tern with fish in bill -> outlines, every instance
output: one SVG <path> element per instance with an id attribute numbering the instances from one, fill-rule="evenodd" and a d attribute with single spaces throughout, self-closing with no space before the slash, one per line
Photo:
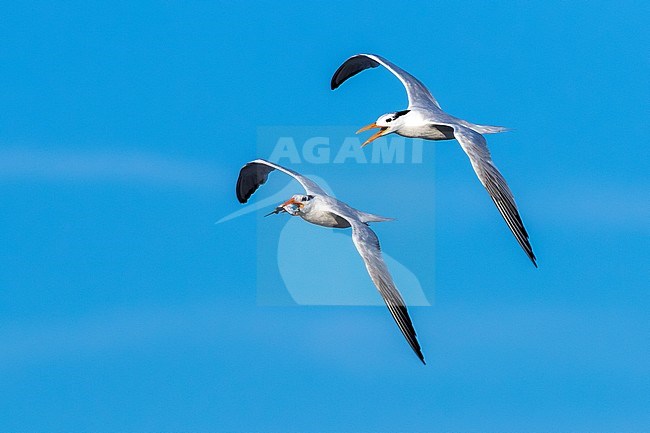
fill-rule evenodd
<path id="1" fill-rule="evenodd" d="M 353 242 L 360 255 L 371 278 L 382 297 L 396 323 L 412 349 L 421 361 L 425 362 L 415 331 L 404 301 L 394 282 L 382 257 L 378 238 L 367 223 L 388 221 L 392 219 L 357 210 L 329 195 L 313 181 L 302 175 L 281 166 L 262 159 L 258 159 L 245 164 L 240 171 L 236 187 L 236 194 L 240 203 L 246 203 L 256 190 L 267 180 L 269 173 L 275 170 L 281 171 L 297 180 L 305 190 L 305 194 L 296 194 L 265 216 L 287 212 L 292 216 L 298 216 L 310 223 L 331 228 L 351 228 Z"/>

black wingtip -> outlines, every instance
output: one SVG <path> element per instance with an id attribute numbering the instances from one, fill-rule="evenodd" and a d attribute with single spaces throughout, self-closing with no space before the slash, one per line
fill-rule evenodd
<path id="1" fill-rule="evenodd" d="M 529 249 L 525 249 L 525 251 L 528 257 L 531 261 L 535 268 L 538 268 L 537 259 L 536 255 L 533 253 L 532 248 L 529 243 L 528 246 Z"/>
<path id="2" fill-rule="evenodd" d="M 411 347 L 413 351 L 421 362 L 425 365 L 426 365 L 426 362 L 423 354 L 419 345 L 416 340 L 415 344 L 416 345 Z"/>
<path id="3" fill-rule="evenodd" d="M 336 79 L 339 73 L 341 68 L 339 68 L 335 73 L 332 78 L 330 84 L 331 90 L 335 90 L 339 87 L 341 83 L 338 83 Z"/>
<path id="4" fill-rule="evenodd" d="M 331 79 L 330 84 L 331 90 L 335 90 L 346 80 L 339 80 L 338 78 L 341 73 L 347 62 L 347 59 L 346 62 L 345 62 L 339 66 L 333 75 Z"/>
<path id="5" fill-rule="evenodd" d="M 342 83 L 366 69 L 378 67 L 379 63 L 365 54 L 358 54 L 349 58 L 339 66 L 334 74 L 333 74 L 330 85 L 332 90 L 337 89 Z"/>
<path id="6" fill-rule="evenodd" d="M 249 194 L 248 197 L 244 191 L 242 191 L 243 187 L 242 189 L 241 173 L 238 179 L 236 187 L 236 193 L 237 199 L 241 204 L 245 204 L 250 196 Z"/>

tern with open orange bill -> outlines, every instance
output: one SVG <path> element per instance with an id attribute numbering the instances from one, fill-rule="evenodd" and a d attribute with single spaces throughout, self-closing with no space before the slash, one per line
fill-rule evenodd
<path id="1" fill-rule="evenodd" d="M 453 116 L 443 111 L 437 101 L 427 88 L 415 77 L 384 58 L 373 54 L 358 54 L 347 59 L 336 71 L 331 80 L 331 90 L 335 89 L 348 79 L 366 69 L 383 66 L 399 79 L 405 87 L 409 103 L 407 109 L 382 115 L 374 122 L 358 130 L 357 134 L 375 128 L 380 128 L 362 144 L 364 146 L 381 137 L 391 133 L 395 133 L 402 136 L 432 140 L 445 140 L 456 139 L 469 158 L 474 171 L 489 194 L 519 244 L 533 264 L 537 267 L 536 258 L 529 241 L 529 236 L 523 224 L 512 193 L 505 180 L 493 162 L 483 134 L 490 134 L 508 131 L 505 127 L 498 126 L 478 125 Z"/>

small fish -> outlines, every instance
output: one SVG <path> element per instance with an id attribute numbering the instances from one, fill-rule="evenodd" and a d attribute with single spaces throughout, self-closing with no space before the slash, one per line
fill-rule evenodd
<path id="1" fill-rule="evenodd" d="M 277 214 L 285 212 L 287 212 L 284 208 L 283 206 L 278 206 L 271 212 L 265 215 L 265 217 L 269 216 L 273 214 Z"/>

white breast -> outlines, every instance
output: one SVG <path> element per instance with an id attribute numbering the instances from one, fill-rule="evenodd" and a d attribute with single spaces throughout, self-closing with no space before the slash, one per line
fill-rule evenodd
<path id="1" fill-rule="evenodd" d="M 438 140 L 453 139 L 453 129 L 447 126 L 433 124 L 430 119 L 429 119 L 418 110 L 414 109 L 403 117 L 403 123 L 396 132 L 398 134 L 406 137 L 427 139 L 432 140 Z"/>
<path id="2" fill-rule="evenodd" d="M 317 196 L 298 214 L 301 218 L 310 223 L 322 226 L 334 228 L 343 228 L 350 227 L 349 221 L 339 216 L 335 210 L 339 204 L 337 200 L 328 196 Z"/>
<path id="3" fill-rule="evenodd" d="M 305 220 L 311 223 L 322 226 L 336 228 L 343 228 L 351 226 L 347 221 L 329 212 L 323 211 L 312 211 L 305 214 L 301 213 L 300 216 Z"/>

